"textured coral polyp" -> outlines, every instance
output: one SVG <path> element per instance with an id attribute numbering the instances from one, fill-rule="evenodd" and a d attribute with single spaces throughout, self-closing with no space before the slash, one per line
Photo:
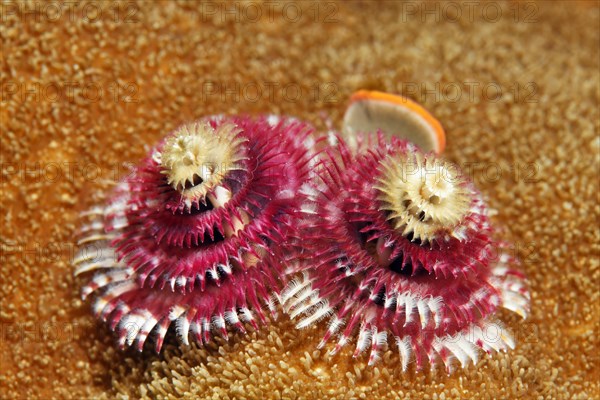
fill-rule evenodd
<path id="1" fill-rule="evenodd" d="M 334 354 L 350 341 L 356 340 L 355 357 L 370 348 L 370 363 L 374 363 L 388 342 L 399 349 L 404 370 L 414 361 L 418 370 L 428 361 L 433 367 L 440 359 L 450 372 L 456 358 L 463 366 L 478 359 L 478 347 L 488 352 L 513 347 L 512 337 L 492 316 L 501 306 L 527 316 L 529 296 L 521 274 L 510 269 L 512 260 L 503 252 L 502 245 L 493 239 L 493 232 L 482 197 L 470 181 L 454 166 L 420 150 L 411 144 L 394 138 L 387 142 L 380 136 L 366 140 L 372 144 L 368 150 L 354 156 L 341 140 L 324 155 L 319 166 L 320 180 L 309 197 L 301 247 L 296 256 L 297 267 L 289 269 L 299 275 L 282 291 L 281 299 L 287 312 L 299 320 L 298 327 L 307 327 L 323 319 L 329 319 L 329 325 L 320 347 L 335 336 L 337 342 L 330 352 Z"/>
<path id="2" fill-rule="evenodd" d="M 168 328 L 174 321 L 179 338 L 186 344 L 191 333 L 200 343 L 209 341 L 215 331 L 227 338 L 228 325 L 241 330 L 266 322 L 264 306 L 275 312 L 273 299 L 283 286 L 281 259 L 287 237 L 299 226 L 296 222 L 305 199 L 299 191 L 308 179 L 312 147 L 309 126 L 293 120 L 265 117 L 254 119 L 243 117 L 212 117 L 179 128 L 156 147 L 128 178 L 119 183 L 106 207 L 96 207 L 89 212 L 90 223 L 83 228 L 82 244 L 86 244 L 76 261 L 78 275 L 92 271 L 96 273 L 83 288 L 83 297 L 96 293 L 94 313 L 117 332 L 121 346 L 136 344 L 140 351 L 151 332 L 156 332 L 156 350 L 159 351 Z"/>

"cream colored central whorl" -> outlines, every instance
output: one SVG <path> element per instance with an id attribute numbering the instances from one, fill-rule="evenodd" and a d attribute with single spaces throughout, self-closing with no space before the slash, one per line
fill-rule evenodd
<path id="1" fill-rule="evenodd" d="M 208 192 L 219 186 L 222 181 L 229 171 L 242 169 L 240 161 L 244 159 L 242 148 L 245 139 L 239 136 L 240 130 L 236 125 L 226 122 L 215 129 L 205 122 L 200 122 L 182 126 L 166 141 L 162 151 L 157 157 L 169 184 L 189 200 L 204 199 Z"/>
<path id="2" fill-rule="evenodd" d="M 465 179 L 454 165 L 436 158 L 432 155 L 424 155 L 417 152 L 393 156 L 389 156 L 381 163 L 378 189 L 383 206 L 381 208 L 389 213 L 388 219 L 392 221 L 395 229 L 402 231 L 402 235 L 407 236 L 412 233 L 412 240 L 430 241 L 439 237 L 442 233 L 461 238 L 460 232 L 455 230 L 470 211 L 475 194 L 469 189 Z"/>

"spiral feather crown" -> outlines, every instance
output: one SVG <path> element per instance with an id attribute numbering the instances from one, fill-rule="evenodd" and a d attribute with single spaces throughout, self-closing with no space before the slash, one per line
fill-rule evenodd
<path id="1" fill-rule="evenodd" d="M 94 208 L 87 213 L 91 221 L 82 230 L 81 244 L 85 245 L 76 260 L 76 276 L 96 272 L 82 289 L 83 298 L 95 293 L 94 313 L 116 331 L 122 347 L 136 343 L 140 351 L 151 334 L 159 351 L 170 324 L 175 324 L 178 337 L 185 344 L 192 337 L 205 344 L 215 332 L 227 338 L 229 326 L 243 332 L 268 321 L 262 309 L 269 309 L 275 317 L 274 300 L 284 284 L 280 260 L 287 245 L 286 239 L 296 227 L 304 199 L 300 190 L 309 178 L 309 167 L 313 152 L 309 126 L 299 121 L 271 116 L 254 119 L 246 117 L 213 117 L 179 128 L 155 148 L 135 169 L 133 174 L 118 185 L 107 205 Z"/>
<path id="2" fill-rule="evenodd" d="M 383 349 L 392 346 L 398 348 L 403 371 L 413 362 L 419 370 L 428 362 L 432 366 L 442 363 L 451 372 L 457 359 L 461 367 L 478 360 L 478 348 L 491 352 L 513 347 L 515 341 L 494 315 L 501 306 L 526 317 L 529 305 L 529 294 L 522 274 L 510 267 L 517 262 L 506 253 L 505 246 L 496 240 L 481 196 L 472 183 L 450 164 L 420 150 L 413 145 L 395 138 L 388 141 L 380 135 L 362 140 L 371 144 L 368 151 L 354 155 L 341 139 L 322 156 L 319 176 L 308 199 L 303 234 L 297 238 L 298 245 L 289 270 L 292 279 L 280 296 L 285 309 L 301 329 L 328 319 L 327 329 L 319 346 L 323 348 L 331 339 L 336 342 L 329 352 L 334 355 L 351 342 L 355 345 L 354 357 L 368 351 L 370 364 L 377 362 Z"/>

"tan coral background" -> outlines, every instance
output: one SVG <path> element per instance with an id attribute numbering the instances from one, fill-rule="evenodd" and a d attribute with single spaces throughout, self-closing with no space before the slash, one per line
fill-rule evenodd
<path id="1" fill-rule="evenodd" d="M 234 2 L 69 2 L 1 2 L 1 63 L 2 227 L 0 398 L 5 399 L 187 397 L 226 399 L 420 398 L 429 399 L 588 399 L 599 398 L 599 201 L 599 6 L 597 2 L 477 2 L 473 3 L 365 2 Z M 339 127 L 348 96 L 360 87 L 402 93 L 424 104 L 444 123 L 448 136 L 447 156 L 469 170 L 497 213 L 496 222 L 521 258 L 532 290 L 532 314 L 526 322 L 506 312 L 501 315 L 518 340 L 515 351 L 484 358 L 476 365 L 448 376 L 442 371 L 400 373 L 396 352 L 389 352 L 375 368 L 366 367 L 364 357 L 353 361 L 346 352 L 330 360 L 316 350 L 318 330 L 296 332 L 285 318 L 244 338 L 236 335 L 220 347 L 180 349 L 172 337 L 161 355 L 116 350 L 111 332 L 91 316 L 90 303 L 79 301 L 79 281 L 73 278 L 71 263 L 79 212 L 94 204 L 156 141 L 179 124 L 212 113 L 268 112 L 297 115 L 323 128 L 328 121 Z"/>

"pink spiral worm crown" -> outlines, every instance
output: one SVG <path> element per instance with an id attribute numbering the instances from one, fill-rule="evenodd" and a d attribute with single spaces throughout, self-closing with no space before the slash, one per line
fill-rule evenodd
<path id="1" fill-rule="evenodd" d="M 509 268 L 517 261 L 507 254 L 506 246 L 492 239 L 494 231 L 486 214 L 486 205 L 472 183 L 455 167 L 431 154 L 425 154 L 413 145 L 396 138 L 387 141 L 380 135 L 367 137 L 359 155 L 353 155 L 341 139 L 325 152 L 318 167 L 319 177 L 303 209 L 306 216 L 298 248 L 287 272 L 295 275 L 280 296 L 285 312 L 298 321 L 297 328 L 305 328 L 327 318 L 328 327 L 319 347 L 323 347 L 333 336 L 338 341 L 329 353 L 334 354 L 356 337 L 355 358 L 370 348 L 369 364 L 376 362 L 390 341 L 399 351 L 403 371 L 414 361 L 418 371 L 427 359 L 432 368 L 441 360 L 450 373 L 456 358 L 462 367 L 478 360 L 478 348 L 491 352 L 515 347 L 512 337 L 493 316 L 500 306 L 526 317 L 529 305 L 529 294 L 522 274 Z"/>
<path id="2" fill-rule="evenodd" d="M 179 128 L 159 144 L 135 169 L 133 174 L 117 185 L 108 204 L 88 211 L 90 222 L 82 229 L 84 235 L 80 242 L 85 245 L 75 262 L 77 266 L 76 275 L 96 271 L 82 291 L 83 299 L 95 292 L 94 313 L 117 332 L 121 348 L 136 343 L 140 352 L 151 332 L 156 332 L 156 352 L 160 349 L 169 326 L 174 322 L 179 339 L 186 345 L 191 333 L 199 343 L 208 343 L 214 330 L 227 339 L 229 325 L 244 332 L 247 324 L 255 327 L 268 321 L 262 309 L 265 305 L 275 317 L 274 299 L 283 287 L 281 260 L 287 238 L 298 226 L 301 207 L 306 200 L 300 190 L 308 180 L 314 142 L 310 137 L 310 127 L 295 120 L 272 116 L 253 119 L 246 117 L 211 117 Z"/>

